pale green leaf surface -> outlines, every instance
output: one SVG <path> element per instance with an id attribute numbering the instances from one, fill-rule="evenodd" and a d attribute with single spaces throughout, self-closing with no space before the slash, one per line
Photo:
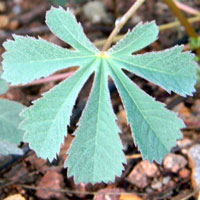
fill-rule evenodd
<path id="1" fill-rule="evenodd" d="M 68 153 L 68 157 L 65 166 L 68 167 L 68 176 L 73 176 L 76 183 L 84 182 L 85 183 L 94 183 L 103 181 L 104 182 L 114 181 L 115 176 L 120 176 L 122 172 L 123 168 L 122 163 L 126 163 L 125 157 L 122 150 L 122 145 L 118 134 L 119 130 L 115 122 L 116 118 L 112 109 L 108 88 L 107 81 L 108 79 L 107 74 L 107 70 L 103 58 L 102 63 L 96 70 L 94 84 L 87 104 L 80 121 L 79 122 L 79 127 L 75 133 L 75 137 Z"/>
<path id="2" fill-rule="evenodd" d="M 61 69 L 66 68 L 77 65 L 80 65 L 80 63 L 88 62 L 89 59 L 91 59 L 91 55 L 86 54 L 82 52 L 73 51 L 59 47 L 40 38 L 36 39 L 32 37 L 23 37 L 14 35 L 14 41 L 10 40 L 4 43 L 4 47 L 7 51 L 3 55 L 4 60 L 3 61 L 3 66 L 4 72 L 2 77 L 12 84 L 24 84 L 36 79 L 47 76 Z"/>
<path id="3" fill-rule="evenodd" d="M 82 28 L 80 24 L 78 23 L 77 22 L 75 17 L 69 9 L 65 11 L 62 7 L 56 8 L 52 7 L 47 13 L 46 18 L 46 22 L 51 31 L 58 37 L 65 42 L 69 44 L 74 48 L 78 50 L 86 52 L 93 55 L 94 53 L 98 53 L 99 51 L 89 40 L 84 33 Z"/>
<path id="4" fill-rule="evenodd" d="M 8 85 L 6 81 L 1 78 L 2 72 L 0 72 L 0 95 L 5 93 L 8 89 Z"/>
<path id="5" fill-rule="evenodd" d="M 194 63 L 192 62 L 193 56 L 188 52 L 181 53 L 182 47 L 177 47 L 166 51 L 141 55 L 132 56 L 131 54 L 145 47 L 157 39 L 158 29 L 154 22 L 139 25 L 125 36 L 122 40 L 104 54 L 99 52 L 87 38 L 84 33 L 81 26 L 76 20 L 72 13 L 61 8 L 53 8 L 47 13 L 46 20 L 47 24 L 54 34 L 67 43 L 72 46 L 75 50 L 64 49 L 40 39 L 36 39 L 24 37 L 14 36 L 15 41 L 9 41 L 3 44 L 7 52 L 3 55 L 3 78 L 13 84 L 26 83 L 36 79 L 50 75 L 58 70 L 74 66 L 81 66 L 75 74 L 48 92 L 32 106 L 24 111 L 22 115 L 25 119 L 21 126 L 25 131 L 24 141 L 29 142 L 31 148 L 36 151 L 37 155 L 45 159 L 53 160 L 59 152 L 62 143 L 66 134 L 74 104 L 80 90 L 91 74 L 95 71 L 95 79 L 91 94 L 75 134 L 75 138 L 68 153 L 68 159 L 65 164 L 68 168 L 68 176 L 74 176 L 76 182 L 106 182 L 113 181 L 116 176 L 120 176 L 125 162 L 114 114 L 111 106 L 107 82 L 109 74 L 116 84 L 124 105 L 134 138 L 135 143 L 138 145 L 144 159 L 160 162 L 175 144 L 177 139 L 181 138 L 181 134 L 180 129 L 184 127 L 184 123 L 173 113 L 164 108 L 163 104 L 157 102 L 152 98 L 143 92 L 134 84 L 129 79 L 122 71 L 122 68 L 132 72 L 162 87 L 169 92 L 174 91 L 182 95 L 190 94 L 194 91 L 195 77 L 196 72 Z"/>
<path id="6" fill-rule="evenodd" d="M 120 69 L 113 67 L 111 62 L 111 75 L 115 82 L 125 108 L 128 120 L 130 124 L 135 143 L 139 148 L 142 154 L 143 159 L 147 159 L 151 162 L 154 160 L 160 163 L 166 154 L 169 153 L 171 148 L 176 145 L 176 140 L 182 138 L 181 134 L 180 129 L 185 127 L 181 119 L 177 118 L 176 114 L 164 108 L 164 105 L 156 101 L 151 97 L 146 94 L 137 87 Z"/>
<path id="7" fill-rule="evenodd" d="M 124 55 L 131 55 L 131 53 L 135 52 L 147 46 L 153 42 L 157 39 L 159 30 L 155 22 L 149 22 L 151 23 L 147 23 L 143 24 L 141 23 L 136 26 L 132 31 L 127 33 L 124 38 L 123 38 L 115 45 L 110 49 L 108 50 L 108 54 L 122 57 Z"/>
<path id="8" fill-rule="evenodd" d="M 196 82 L 196 70 L 197 66 L 195 62 L 193 61 L 194 55 L 188 52 L 181 52 L 183 48 L 181 45 L 176 47 L 159 52 L 148 53 L 134 56 L 124 56 L 122 57 L 112 56 L 113 62 L 115 65 L 125 69 L 158 85 L 169 92 L 173 91 L 183 96 L 187 95 L 191 95 L 195 90 L 194 86 Z"/>
<path id="9" fill-rule="evenodd" d="M 23 155 L 23 151 L 19 148 L 18 148 L 16 144 L 13 144 L 1 139 L 0 142 L 0 155 L 4 155 L 4 156 L 13 154 L 16 155 Z"/>
<path id="10" fill-rule="evenodd" d="M 18 115 L 22 110 L 24 107 L 24 106 L 16 102 L 11 101 L 3 99 L 0 99 L 0 140 L 4 140 L 10 143 L 15 144 L 19 144 L 22 139 L 24 132 L 24 131 L 19 129 L 18 127 L 21 122 L 24 119 Z"/>
<path id="11" fill-rule="evenodd" d="M 77 97 L 79 92 L 83 85 L 89 77 L 94 70 L 96 60 L 93 60 L 85 66 L 83 66 L 72 76 L 55 87 L 51 90 L 44 94 L 42 98 L 34 102 L 34 105 L 27 109 L 22 114 L 25 118 L 25 120 L 20 127 L 26 131 L 24 137 L 24 141 L 29 143 L 30 148 L 34 149 L 38 156 L 44 159 L 48 158 L 51 162 L 59 152 L 61 144 L 62 144 L 67 133 L 67 125 L 69 125 L 70 120 L 70 116 Z"/>

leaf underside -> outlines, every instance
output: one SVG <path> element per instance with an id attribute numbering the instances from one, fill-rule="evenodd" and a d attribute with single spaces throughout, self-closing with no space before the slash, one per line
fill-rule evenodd
<path id="1" fill-rule="evenodd" d="M 22 152 L 21 150 L 17 148 L 17 146 L 22 140 L 22 136 L 23 138 L 24 131 L 19 129 L 18 127 L 21 122 L 22 122 L 23 118 L 19 117 L 19 113 L 25 108 L 21 104 L 11 101 L 3 99 L 0 99 L 0 154 L 6 155 L 11 154 L 21 154 Z"/>
<path id="2" fill-rule="evenodd" d="M 163 51 L 137 55 L 131 54 L 147 46 L 156 40 L 158 36 L 158 29 L 155 22 L 140 24 L 126 34 L 124 38 L 106 52 L 102 53 L 91 43 L 85 35 L 81 26 L 76 20 L 71 11 L 60 8 L 53 8 L 46 14 L 46 23 L 54 34 L 73 48 L 72 50 L 62 48 L 41 39 L 36 39 L 29 37 L 14 36 L 14 41 L 8 41 L 3 44 L 7 51 L 3 56 L 3 78 L 14 84 L 23 84 L 49 75 L 59 70 L 74 66 L 80 66 L 75 74 L 46 93 L 30 107 L 21 114 L 25 119 L 20 127 L 25 131 L 24 140 L 34 149 L 38 156 L 51 161 L 56 157 L 67 133 L 67 127 L 70 121 L 70 116 L 77 97 L 81 89 L 91 74 L 95 73 L 93 86 L 87 103 L 75 133 L 75 138 L 70 147 L 65 165 L 68 169 L 68 176 L 74 176 L 75 182 L 93 183 L 114 181 L 115 176 L 121 176 L 123 165 L 126 161 L 122 149 L 122 145 L 119 136 L 119 130 L 116 124 L 116 119 L 112 107 L 108 87 L 108 76 L 113 79 L 122 100 L 132 132 L 135 144 L 138 145 L 144 159 L 160 162 L 181 137 L 180 129 L 184 127 L 184 123 L 172 112 L 167 110 L 163 104 L 157 102 L 139 88 L 124 74 L 123 69 L 127 70 L 160 86 L 168 92 L 172 91 L 184 96 L 193 94 L 196 80 L 196 65 L 193 61 L 193 55 L 188 52 L 182 52 L 183 47 L 179 46 Z"/>
<path id="3" fill-rule="evenodd" d="M 77 183 L 82 182 L 86 182 L 94 183 L 104 181 L 102 182 L 114 181 L 114 176 L 120 176 L 123 169 L 122 163 L 126 162 L 122 149 L 122 145 L 118 134 L 119 130 L 115 122 L 116 118 L 112 109 L 109 94 L 107 82 L 107 67 L 104 63 L 104 59 L 98 64 L 102 66 L 96 70 L 94 84 L 86 107 L 79 122 L 79 126 L 75 134 L 75 138 L 68 152 L 68 158 L 65 164 L 66 167 L 68 167 L 68 176 L 74 176 Z"/>

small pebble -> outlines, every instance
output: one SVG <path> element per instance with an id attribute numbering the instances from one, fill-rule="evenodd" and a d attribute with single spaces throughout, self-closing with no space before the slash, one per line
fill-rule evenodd
<path id="1" fill-rule="evenodd" d="M 91 1 L 93 2 L 89 2 L 84 5 L 82 9 L 83 15 L 89 20 L 93 23 L 99 23 L 104 22 L 108 23 L 110 22 L 110 18 L 107 14 L 104 3 L 100 1 Z"/>
<path id="2" fill-rule="evenodd" d="M 8 29 L 11 30 L 16 30 L 18 28 L 19 24 L 20 23 L 16 20 L 14 20 L 10 22 L 8 26 Z"/>
<path id="3" fill-rule="evenodd" d="M 179 171 L 179 176 L 183 179 L 185 179 L 189 177 L 190 175 L 190 171 L 188 169 L 184 168 Z"/>
<path id="4" fill-rule="evenodd" d="M 140 188 L 145 188 L 149 183 L 148 177 L 152 178 L 153 177 L 158 176 L 160 173 L 158 168 L 156 164 L 154 163 L 150 163 L 146 160 L 139 162 L 133 169 L 129 175 L 127 179 L 129 182 L 135 185 Z"/>
<path id="5" fill-rule="evenodd" d="M 133 169 L 129 175 L 128 174 L 127 180 L 131 183 L 135 185 L 139 188 L 143 188 L 142 189 L 146 187 L 149 183 L 147 176 L 144 171 L 144 170 L 141 166 L 139 162 Z"/>
<path id="6" fill-rule="evenodd" d="M 162 183 L 159 181 L 155 181 L 157 182 L 153 182 L 151 185 L 151 186 L 154 190 L 158 190 L 162 188 Z"/>
<path id="7" fill-rule="evenodd" d="M 181 155 L 171 153 L 169 154 L 168 154 L 165 158 L 163 162 L 164 168 L 171 171 L 171 172 L 176 173 L 181 169 L 185 167 L 187 164 L 187 160 Z"/>
<path id="8" fill-rule="evenodd" d="M 162 183 L 165 185 L 167 185 L 171 179 L 171 177 L 169 176 L 167 176 L 163 178 Z"/>
<path id="9" fill-rule="evenodd" d="M 14 6 L 12 10 L 15 15 L 17 15 L 21 13 L 22 11 L 22 9 L 20 5 L 15 5 L 17 6 Z"/>
<path id="10" fill-rule="evenodd" d="M 5 2 L 2 2 L 1 0 L 0 5 L 0 12 L 5 12 L 6 8 Z"/>
<path id="11" fill-rule="evenodd" d="M 5 28 L 6 28 L 9 22 L 9 20 L 8 16 L 4 15 L 0 15 L 0 29 Z"/>
<path id="12" fill-rule="evenodd" d="M 93 200 L 119 200 L 120 196 L 120 194 L 118 193 L 123 192 L 124 192 L 124 190 L 120 188 L 115 188 L 109 189 L 111 188 L 104 188 L 106 189 L 102 189 L 97 192 L 94 197 Z M 107 194 L 105 193 L 112 193 L 112 195 Z M 104 193 L 106 194 L 102 194 L 103 193 Z"/>
<path id="13" fill-rule="evenodd" d="M 159 171 L 157 165 L 154 163 L 150 163 L 146 160 L 145 160 L 140 163 L 142 168 L 144 169 L 144 173 L 149 177 L 153 177 L 159 175 Z"/>

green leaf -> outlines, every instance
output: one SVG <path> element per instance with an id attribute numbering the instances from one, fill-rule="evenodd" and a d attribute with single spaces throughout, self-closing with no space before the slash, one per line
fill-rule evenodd
<path id="1" fill-rule="evenodd" d="M 147 46 L 156 40 L 158 35 L 159 30 L 154 21 L 149 23 L 141 24 L 143 23 L 141 23 L 136 26 L 132 31 L 127 33 L 125 37 L 123 38 L 115 45 L 109 50 L 108 49 L 108 54 L 122 57 L 122 55 L 131 55 L 132 53 L 142 49 L 143 48 Z"/>
<path id="2" fill-rule="evenodd" d="M 140 24 L 130 32 L 119 42 L 107 52 L 101 52 L 88 40 L 83 31 L 81 26 L 76 20 L 72 13 L 61 8 L 51 8 L 46 17 L 47 24 L 54 34 L 70 45 L 76 50 L 70 50 L 59 47 L 43 40 L 26 37 L 14 36 L 14 41 L 7 41 L 4 45 L 6 52 L 3 56 L 3 77 L 12 84 L 27 83 L 35 79 L 47 76 L 59 70 L 73 66 L 80 66 L 75 74 L 48 92 L 31 106 L 24 111 L 22 115 L 25 119 L 20 127 L 26 131 L 24 137 L 24 141 L 28 142 L 31 148 L 35 150 L 38 156 L 52 161 L 58 153 L 66 135 L 73 107 L 79 92 L 84 84 L 92 73 L 95 72 L 95 77 L 94 82 L 89 99 L 75 134 L 75 138 L 68 152 L 68 158 L 64 165 L 68 167 L 68 176 L 74 176 L 76 183 L 82 182 L 87 183 L 106 182 L 113 181 L 115 177 L 121 175 L 125 161 L 122 151 L 122 146 L 119 137 L 114 114 L 110 102 L 110 98 L 108 88 L 108 75 L 114 80 L 122 99 L 132 131 L 135 143 L 138 145 L 144 159 L 147 159 L 152 162 L 154 160 L 160 163 L 164 157 L 176 143 L 177 139 L 181 138 L 181 134 L 180 129 L 184 127 L 184 123 L 173 113 L 164 108 L 163 104 L 157 102 L 152 98 L 140 90 L 122 71 L 123 68 L 162 87 L 169 92 L 174 91 L 184 96 L 192 94 L 196 80 L 196 67 L 193 61 L 193 55 L 188 52 L 181 53 L 183 47 L 177 47 L 163 51 L 140 55 L 131 55 L 132 53 L 145 47 L 157 39 L 158 32 L 158 28 L 154 22 L 144 24 Z"/>
<path id="3" fill-rule="evenodd" d="M 95 60 L 86 66 L 82 66 L 74 75 L 43 95 L 44 97 L 34 102 L 34 105 L 29 108 L 21 114 L 26 118 L 24 122 L 20 127 L 25 130 L 24 141 L 29 142 L 30 148 L 34 149 L 38 156 L 45 159 L 48 158 L 51 162 L 59 152 L 60 146 L 64 141 L 64 137 L 67 133 L 67 125 L 69 125 L 70 117 L 76 99 L 80 90 L 94 69 Z"/>
<path id="4" fill-rule="evenodd" d="M 108 79 L 107 70 L 103 59 L 102 62 L 98 67 L 95 74 L 95 78 L 93 88 L 86 107 L 81 119 L 78 124 L 79 126 L 75 134 L 75 138 L 68 152 L 68 158 L 65 164 L 66 167 L 68 167 L 68 176 L 73 176 L 76 183 L 82 182 L 89 183 L 95 183 L 103 181 L 104 182 L 114 181 L 115 176 L 120 176 L 122 172 L 123 168 L 122 163 L 126 162 L 122 149 L 122 145 L 118 134 L 119 130 L 115 122 L 116 118 L 113 111 L 111 106 L 107 82 Z"/>
<path id="5" fill-rule="evenodd" d="M 0 154 L 4 155 L 13 154 L 22 154 L 21 150 L 17 148 L 17 146 L 22 140 L 22 136 L 23 138 L 24 131 L 19 129 L 18 127 L 21 122 L 22 122 L 23 118 L 19 116 L 19 114 L 24 108 L 24 106 L 18 103 L 4 99 L 0 99 Z"/>
<path id="6" fill-rule="evenodd" d="M 139 146 L 143 159 L 147 159 L 151 162 L 155 160 L 160 163 L 161 163 L 163 157 L 170 151 L 171 147 L 176 146 L 176 140 L 181 138 L 181 134 L 180 129 L 184 128 L 184 124 L 181 119 L 178 119 L 176 115 L 170 111 L 164 108 L 163 104 L 157 102 L 152 98 L 139 89 L 130 79 L 126 77 L 120 69 L 114 67 L 110 64 L 111 75 L 115 82 L 125 108 L 127 117 L 130 124 L 135 143 Z"/>
<path id="7" fill-rule="evenodd" d="M 88 39 L 84 33 L 82 28 L 80 24 L 78 24 L 75 17 L 69 9 L 68 8 L 66 12 L 63 8 L 60 7 L 59 9 L 52 7 L 50 11 L 47 12 L 46 18 L 46 22 L 51 31 L 59 38 L 65 42 L 69 44 L 74 48 L 80 51 L 83 51 L 93 55 L 94 53 L 98 53 L 99 51 Z"/>
<path id="8" fill-rule="evenodd" d="M 195 62 L 193 61 L 194 55 L 188 52 L 182 53 L 183 48 L 181 45 L 176 47 L 159 52 L 148 53 L 140 55 L 132 56 L 124 56 L 122 57 L 112 56 L 113 64 L 134 73 L 139 76 L 144 78 L 160 86 L 169 92 L 173 91 L 183 96 L 187 95 L 191 95 L 195 90 L 194 85 L 196 82 L 196 70 L 197 66 Z"/>
<path id="9" fill-rule="evenodd" d="M 36 79 L 47 76 L 61 69 L 73 66 L 82 63 L 87 62 L 91 55 L 89 55 L 84 52 L 71 51 L 60 47 L 50 43 L 40 38 L 39 39 L 35 39 L 31 37 L 23 37 L 14 35 L 14 41 L 10 40 L 4 43 L 4 48 L 8 51 L 2 55 L 4 59 L 3 63 L 4 72 L 2 77 L 12 84 L 24 84 Z"/>
<path id="10" fill-rule="evenodd" d="M 16 155 L 23 155 L 23 151 L 19 148 L 18 148 L 16 144 L 13 144 L 8 142 L 4 140 L 0 140 L 0 155 L 4 155 L 4 156 L 13 154 Z"/>
<path id="11" fill-rule="evenodd" d="M 16 102 L 11 101 L 3 99 L 0 99 L 0 139 L 5 140 L 11 143 L 15 144 L 19 144 L 19 143 L 22 139 L 24 132 L 23 130 L 18 129 L 19 124 L 22 122 L 23 118 L 21 117 L 19 117 L 19 113 L 24 109 L 24 106 Z"/>
<path id="12" fill-rule="evenodd" d="M 200 67 L 198 67 L 197 70 L 197 80 L 196 87 L 199 88 L 200 86 Z"/>
<path id="13" fill-rule="evenodd" d="M 194 50 L 195 49 L 200 48 L 200 37 L 194 38 L 196 37 L 193 37 L 189 38 L 189 45 L 190 49 Z"/>
<path id="14" fill-rule="evenodd" d="M 6 81 L 1 78 L 2 72 L 0 72 L 0 95 L 5 93 L 8 89 L 8 85 Z"/>
<path id="15" fill-rule="evenodd" d="M 47 0 L 49 1 L 56 4 L 61 6 L 65 6 L 65 5 L 67 1 L 65 0 Z"/>

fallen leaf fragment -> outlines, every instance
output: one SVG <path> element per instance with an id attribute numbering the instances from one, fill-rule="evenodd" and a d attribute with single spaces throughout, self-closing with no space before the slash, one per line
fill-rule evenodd
<path id="1" fill-rule="evenodd" d="M 11 170 L 7 172 L 4 176 L 10 181 L 16 181 L 22 183 L 29 183 L 33 181 L 33 176 L 30 175 L 28 171 L 28 170 L 24 164 L 20 163 L 16 165 L 11 168 Z"/>
<path id="2" fill-rule="evenodd" d="M 3 199 L 4 200 L 25 200 L 25 198 L 20 194 L 15 194 L 10 196 L 9 196 Z"/>
<path id="3" fill-rule="evenodd" d="M 124 109 L 121 109 L 117 115 L 118 120 L 118 124 L 122 126 L 123 125 L 127 125 L 127 123 L 126 114 Z"/>
<path id="4" fill-rule="evenodd" d="M 177 143 L 178 147 L 182 149 L 182 148 L 186 148 L 190 146 L 191 144 L 192 146 L 193 141 L 191 139 L 187 138 L 184 137 L 182 140 L 177 140 Z"/>
<path id="5" fill-rule="evenodd" d="M 40 171 L 41 172 L 45 173 L 47 169 L 46 161 L 42 159 L 37 157 L 35 153 L 33 153 L 33 154 L 26 158 L 25 160 L 26 162 L 31 164 L 31 166 L 32 170 L 36 170 L 35 169 Z"/>
<path id="6" fill-rule="evenodd" d="M 119 200 L 143 200 L 141 198 L 134 194 L 129 194 L 131 195 L 127 194 L 122 194 L 124 195 L 120 195 Z"/>
<path id="7" fill-rule="evenodd" d="M 180 103 L 176 106 L 175 107 L 173 110 L 173 111 L 178 112 L 179 116 L 184 120 L 191 116 L 191 111 L 185 106 L 183 102 Z"/>
<path id="8" fill-rule="evenodd" d="M 64 194 L 59 192 L 56 192 L 56 190 L 59 190 L 63 188 L 64 186 L 64 180 L 62 175 L 54 171 L 48 171 L 43 177 L 40 181 L 37 187 L 41 188 L 43 189 L 37 190 L 36 194 L 38 198 L 43 199 L 49 199 L 53 198 L 60 199 L 60 200 L 65 199 Z"/>

